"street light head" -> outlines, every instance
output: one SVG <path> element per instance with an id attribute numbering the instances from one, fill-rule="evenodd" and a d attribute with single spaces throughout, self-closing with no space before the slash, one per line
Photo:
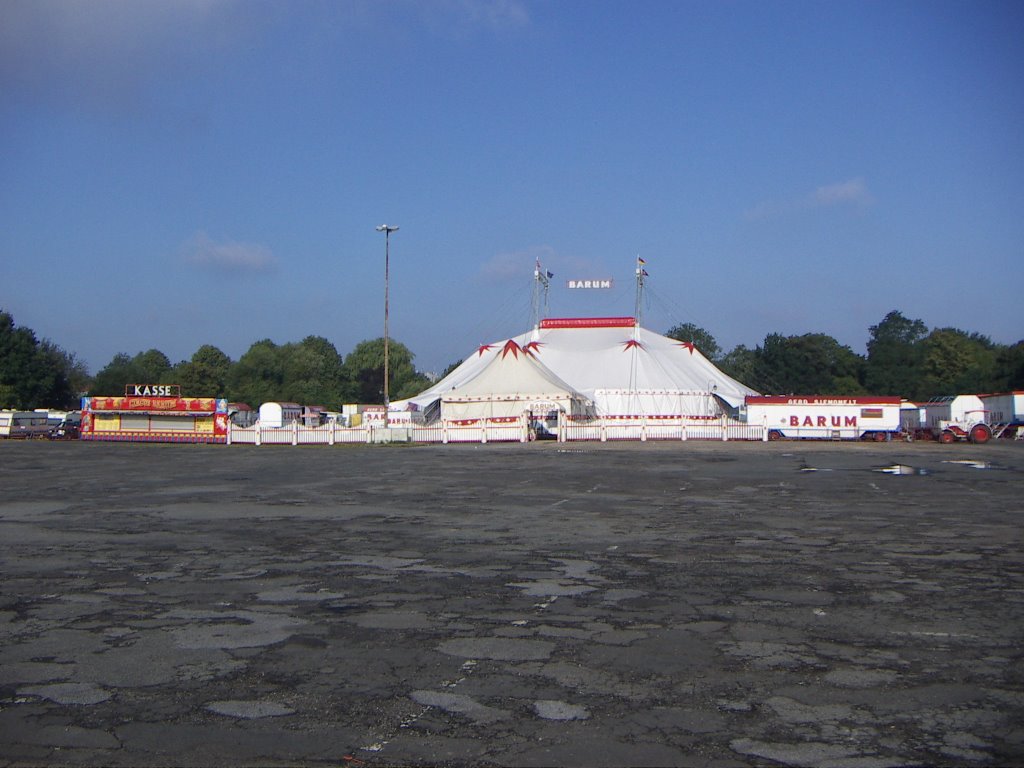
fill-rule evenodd
<path id="1" fill-rule="evenodd" d="M 392 226 L 385 224 L 383 224 L 376 227 L 377 231 L 385 232 L 386 234 L 392 232 L 396 231 L 400 228 L 397 226 Z"/>

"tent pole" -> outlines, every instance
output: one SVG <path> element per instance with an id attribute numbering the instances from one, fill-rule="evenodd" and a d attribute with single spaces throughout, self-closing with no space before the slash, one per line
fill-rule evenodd
<path id="1" fill-rule="evenodd" d="M 636 326 L 641 326 L 642 303 L 644 282 L 644 278 L 648 275 L 644 267 L 645 262 L 638 254 L 636 262 L 635 277 L 636 275 L 636 289 L 635 310 L 634 314 Z"/>
<path id="2" fill-rule="evenodd" d="M 553 274 L 542 269 L 539 258 L 535 262 L 534 283 L 532 301 L 532 323 L 534 330 L 538 330 L 542 318 L 548 315 L 548 296 L 550 285 L 550 278 Z"/>

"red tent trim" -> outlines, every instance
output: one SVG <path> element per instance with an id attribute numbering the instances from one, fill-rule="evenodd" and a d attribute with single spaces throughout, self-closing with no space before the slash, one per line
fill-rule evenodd
<path id="1" fill-rule="evenodd" d="M 517 360 L 520 352 L 527 354 L 514 340 L 511 339 L 506 342 L 502 351 L 502 357 L 503 359 L 511 352 Z"/>
<path id="2" fill-rule="evenodd" d="M 546 318 L 541 320 L 540 329 L 585 328 L 607 328 L 632 327 L 637 323 L 634 317 L 595 317 L 593 318 Z"/>

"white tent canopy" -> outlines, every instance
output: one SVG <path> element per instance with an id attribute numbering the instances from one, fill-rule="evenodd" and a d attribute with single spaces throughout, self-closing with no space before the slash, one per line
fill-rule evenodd
<path id="1" fill-rule="evenodd" d="M 392 403 L 394 410 L 424 410 L 441 400 L 443 418 L 452 418 L 443 412 L 466 396 L 494 403 L 505 401 L 521 403 L 529 389 L 559 386 L 574 393 L 577 402 L 590 401 L 597 415 L 608 418 L 685 417 L 709 418 L 721 414 L 724 408 L 735 408 L 756 392 L 720 371 L 691 343 L 677 341 L 638 326 L 632 317 L 572 318 L 543 320 L 537 328 L 507 341 L 484 345 L 447 376 L 413 399 Z M 507 365 L 510 357 L 516 362 L 525 360 L 536 365 Z M 513 347 L 519 352 L 513 355 L 508 351 Z"/>
<path id="2" fill-rule="evenodd" d="M 442 417 L 447 419 L 502 418 L 513 418 L 529 412 L 538 412 L 542 415 L 552 410 L 560 410 L 570 414 L 586 413 L 589 405 L 587 398 L 575 390 L 549 370 L 530 353 L 513 340 L 508 340 L 496 354 L 487 356 L 483 368 L 478 369 L 472 377 L 442 392 L 440 396 Z"/>

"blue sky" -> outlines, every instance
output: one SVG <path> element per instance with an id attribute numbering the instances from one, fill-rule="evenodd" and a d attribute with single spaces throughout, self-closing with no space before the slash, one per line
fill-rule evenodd
<path id="1" fill-rule="evenodd" d="M 1024 336 L 1024 2 L 594 2 L 511 0 L 364 1 L 182 0 L 178 2 L 6 0 L 0 40 L 0 303 L 17 321 L 79 356 L 94 374 L 116 354 L 159 348 L 175 363 L 211 343 L 236 359 L 260 338 L 282 343 L 324 335 L 344 356 L 359 342 L 383 334 L 384 237 L 374 229 L 381 223 L 401 226 L 391 237 L 391 336 L 411 347 L 421 370 L 438 371 L 482 344 L 520 333 L 530 325 L 530 282 L 536 258 L 552 272 L 551 315 L 633 315 L 635 258 L 644 257 L 649 275 L 642 323 L 658 332 L 685 321 L 708 328 L 723 348 L 760 344 L 767 333 L 828 333 L 863 354 L 869 328 L 894 308 L 933 327 L 955 326 L 1011 344 Z M 612 278 L 612 290 L 570 293 L 566 279 Z"/>

